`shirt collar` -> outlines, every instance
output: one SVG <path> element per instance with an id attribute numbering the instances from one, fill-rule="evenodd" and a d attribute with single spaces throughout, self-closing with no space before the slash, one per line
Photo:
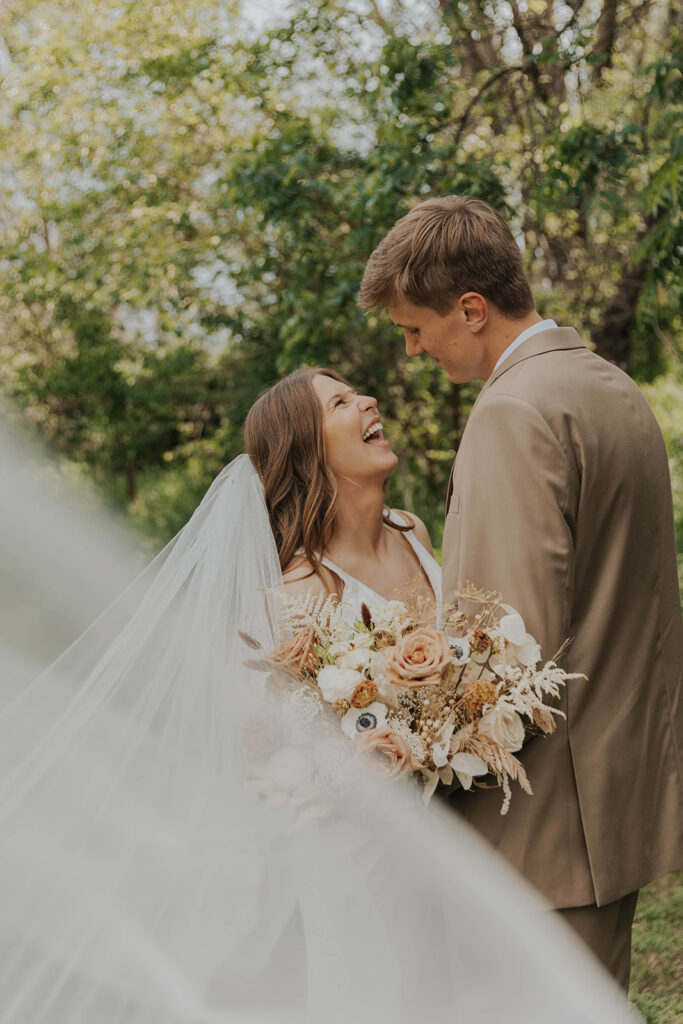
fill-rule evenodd
<path id="1" fill-rule="evenodd" d="M 500 366 L 523 342 L 538 332 L 552 328 L 557 328 L 556 322 L 551 319 L 544 319 L 521 332 L 502 353 L 494 367 L 492 373 L 495 373 Z"/>

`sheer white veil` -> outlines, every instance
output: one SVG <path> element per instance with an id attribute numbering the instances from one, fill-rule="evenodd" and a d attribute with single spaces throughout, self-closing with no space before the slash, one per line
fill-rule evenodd
<path id="1" fill-rule="evenodd" d="M 278 594 L 282 578 L 260 483 L 246 455 L 223 469 L 187 526 L 77 641 L 29 683 L 35 640 L 43 632 L 66 633 L 132 569 L 132 545 L 97 514 L 32 483 L 24 471 L 28 450 L 2 429 L 0 443 L 4 478 L 0 506 L 0 557 L 13 568 L 0 585 L 7 607 L 18 594 L 31 616 L 31 633 L 23 636 L 12 626 L 0 627 L 3 706 L 0 724 L 0 1023 L 10 1024 L 226 1024 L 232 1022 L 411 1021 L 429 1015 L 476 1024 L 535 1020 L 608 1024 L 627 1019 L 627 1005 L 598 967 L 525 886 L 450 813 L 422 806 L 410 788 L 380 788 L 357 775 L 317 721 L 251 662 L 240 629 L 271 649 L 288 635 Z M 287 800 L 259 799 L 269 792 L 256 768 L 264 763 Z"/>

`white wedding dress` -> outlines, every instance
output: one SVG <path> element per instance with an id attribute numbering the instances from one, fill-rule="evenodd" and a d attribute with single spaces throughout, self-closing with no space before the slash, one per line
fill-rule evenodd
<path id="1" fill-rule="evenodd" d="M 522 1024 L 534 1020 L 565 1024 L 615 1024 L 629 1019 L 625 1001 L 597 965 L 527 887 L 452 814 L 422 807 L 409 787 L 376 788 L 327 737 L 305 705 L 274 689 L 251 659 L 260 656 L 236 638 L 239 630 L 267 646 L 286 636 L 278 595 L 281 578 L 258 479 L 244 456 L 222 472 L 188 526 L 105 614 L 30 684 L 27 666 L 43 633 L 64 641 L 112 585 L 131 547 L 112 537 L 110 522 L 26 475 L 37 456 L 0 426 L 0 460 L 4 476 L 0 507 L 0 557 L 14 570 L 0 579 L 5 608 L 22 602 L 32 624 L 22 637 L 13 616 L 0 621 L 0 663 L 4 703 L 0 718 L 0 1024 L 339 1024 L 430 1019 L 456 1024 Z M 277 805 L 250 797 L 251 758 L 272 750 L 279 758 L 279 777 L 298 798 Z M 415 549 L 435 589 L 437 576 L 429 557 Z M 320 787 L 306 794 L 306 783 L 315 776 Z"/>
<path id="2" fill-rule="evenodd" d="M 367 585 L 348 573 L 342 568 L 324 555 L 320 561 L 343 582 L 342 602 L 353 618 L 360 618 L 360 610 L 363 603 L 378 607 L 388 604 L 388 599 L 379 594 Z M 437 619 L 439 615 L 441 596 L 441 568 L 437 561 L 427 550 L 416 537 L 414 531 L 401 532 L 401 534 L 414 553 L 419 566 L 432 590 L 437 610 Z M 395 522 L 403 523 L 403 519 L 393 509 L 390 515 Z M 402 598 L 399 592 L 397 599 Z"/>

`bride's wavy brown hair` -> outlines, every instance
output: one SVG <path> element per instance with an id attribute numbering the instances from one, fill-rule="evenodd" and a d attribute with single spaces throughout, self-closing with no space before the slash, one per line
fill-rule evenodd
<path id="1" fill-rule="evenodd" d="M 297 554 L 303 553 L 317 575 L 321 575 L 321 557 L 331 541 L 337 503 L 337 486 L 327 461 L 324 444 L 322 407 L 312 384 L 314 376 L 323 375 L 350 387 L 344 376 L 322 366 L 295 370 L 266 391 L 250 409 L 244 424 L 245 448 L 264 486 L 265 499 L 282 569 L 286 570 Z M 399 530 L 413 529 L 413 523 L 402 526 L 388 522 Z"/>

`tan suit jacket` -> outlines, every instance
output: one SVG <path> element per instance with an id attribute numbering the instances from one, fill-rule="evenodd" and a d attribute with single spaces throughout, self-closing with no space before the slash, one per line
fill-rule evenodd
<path id="1" fill-rule="evenodd" d="M 497 590 L 521 613 L 548 660 L 567 637 L 574 640 L 562 663 L 566 670 L 587 673 L 588 680 L 569 680 L 560 706 L 566 715 L 552 737 L 532 737 L 520 754 L 535 793 L 531 798 L 515 788 L 509 815 L 500 816 L 500 790 L 456 791 L 447 799 L 557 907 L 609 903 L 683 863 L 681 751 L 681 691 L 683 636 L 677 580 L 671 493 L 667 456 L 658 425 L 641 393 L 627 375 L 587 349 L 573 329 L 550 328 L 527 339 L 485 383 L 467 423 L 452 474 L 443 546 L 443 601 L 451 604 L 458 581 L 470 580 L 487 589 Z"/>

